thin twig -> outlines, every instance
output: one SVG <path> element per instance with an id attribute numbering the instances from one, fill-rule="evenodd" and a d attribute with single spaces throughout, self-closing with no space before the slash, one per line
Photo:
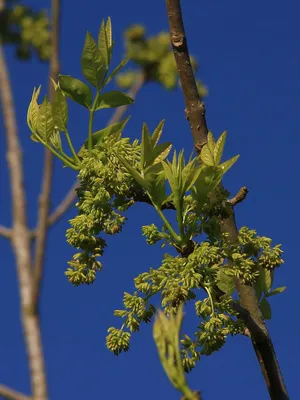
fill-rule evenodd
<path id="1" fill-rule="evenodd" d="M 1 225 L 0 228 L 0 236 L 5 237 L 3 238 L 11 239 L 12 235 L 12 229 L 6 227 Z"/>
<path id="2" fill-rule="evenodd" d="M 34 399 L 47 400 L 47 388 L 43 354 L 42 349 L 40 328 L 38 316 L 32 312 L 32 287 L 30 243 L 30 234 L 27 222 L 26 209 L 26 196 L 23 181 L 23 166 L 22 153 L 17 131 L 16 119 L 11 84 L 2 44 L 0 40 L 0 94 L 2 106 L 6 140 L 7 144 L 7 158 L 12 196 L 12 216 L 13 214 L 12 238 L 11 242 L 16 260 L 21 304 L 21 315 L 27 352 L 29 363 L 32 393 Z"/>
<path id="3" fill-rule="evenodd" d="M 208 133 L 205 115 L 205 109 L 198 93 L 193 71 L 190 60 L 180 4 L 180 0 L 166 0 L 170 30 L 171 41 L 183 92 L 185 100 L 186 108 L 185 112 L 191 128 L 196 149 L 200 151 L 202 147 L 206 142 Z M 262 371 L 271 399 L 275 400 L 288 400 L 288 395 L 272 343 L 261 313 L 254 289 L 236 280 L 236 285 L 242 307 L 248 311 L 251 319 L 254 323 L 249 328 L 254 349 L 261 367 Z M 233 209 L 231 214 L 228 218 L 221 221 L 223 232 L 227 232 L 231 241 L 234 243 L 237 239 L 238 232 L 236 225 Z"/>
<path id="4" fill-rule="evenodd" d="M 228 201 L 232 206 L 233 207 L 237 205 L 238 203 L 242 202 L 246 198 L 249 191 L 248 191 L 247 187 L 243 186 L 245 187 L 240 188 L 240 189 L 236 195 Z"/>
<path id="5" fill-rule="evenodd" d="M 32 293 L 33 297 L 33 304 L 37 313 L 42 282 L 44 265 L 45 249 L 47 237 L 48 223 L 48 219 L 50 204 L 50 198 L 52 181 L 53 161 L 53 154 L 47 149 L 45 149 L 44 174 L 43 172 L 42 188 L 39 200 L 38 221 L 36 233 L 35 254 L 35 258 L 33 270 L 33 289 Z M 59 0 L 52 0 L 51 11 L 52 9 L 51 32 L 51 52 L 49 78 L 49 94 L 50 102 L 53 100 L 54 90 L 51 78 L 56 81 L 60 69 L 59 62 L 59 47 L 60 15 L 61 5 Z"/>
<path id="6" fill-rule="evenodd" d="M 0 385 L 0 398 L 12 400 L 32 400 L 32 398 L 14 390 L 4 385 Z"/>
<path id="7" fill-rule="evenodd" d="M 76 181 L 69 190 L 64 198 L 50 215 L 48 219 L 48 227 L 54 224 L 60 220 L 68 209 L 72 206 L 76 198 L 76 190 L 78 187 L 78 181 Z M 139 91 L 142 87 L 145 81 L 144 75 L 142 73 L 137 79 L 128 93 L 129 96 L 135 99 Z M 129 106 L 125 105 L 116 109 L 113 115 L 109 121 L 107 125 L 110 125 L 120 120 L 126 112 Z M 35 237 L 37 231 L 32 233 Z"/>

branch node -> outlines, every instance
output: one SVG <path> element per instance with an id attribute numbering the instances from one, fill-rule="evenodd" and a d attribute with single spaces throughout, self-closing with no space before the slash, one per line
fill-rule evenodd
<path id="1" fill-rule="evenodd" d="M 227 201 L 233 206 L 231 207 L 235 207 L 238 203 L 242 202 L 246 198 L 249 191 L 248 191 L 247 187 L 243 186 L 244 187 L 241 187 L 237 194 L 231 199 Z"/>

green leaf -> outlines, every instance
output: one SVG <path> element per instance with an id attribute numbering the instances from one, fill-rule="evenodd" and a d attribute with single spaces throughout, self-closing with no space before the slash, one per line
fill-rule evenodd
<path id="1" fill-rule="evenodd" d="M 54 129 L 54 131 L 52 135 L 51 135 L 49 140 L 53 147 L 60 152 L 62 152 L 62 146 L 61 139 L 59 131 L 60 130 Z"/>
<path id="2" fill-rule="evenodd" d="M 155 146 L 158 142 L 161 136 L 163 129 L 165 121 L 166 120 L 162 120 L 157 126 L 154 131 L 151 138 L 153 146 Z"/>
<path id="3" fill-rule="evenodd" d="M 165 178 L 164 174 L 162 170 L 158 173 L 155 172 L 156 167 L 150 167 L 145 174 L 144 178 L 146 181 L 148 185 L 148 191 L 154 203 L 160 208 L 165 200 L 166 196 L 165 189 Z"/>
<path id="4" fill-rule="evenodd" d="M 156 146 L 153 151 L 152 154 L 153 161 L 153 165 L 155 165 L 162 162 L 168 155 L 170 153 L 172 146 L 173 145 L 169 142 L 167 142 Z"/>
<path id="5" fill-rule="evenodd" d="M 128 161 L 123 158 L 116 153 L 115 154 L 119 159 L 120 161 L 139 185 L 147 191 L 148 191 L 149 187 L 149 185 L 147 182 L 134 167 L 130 165 Z"/>
<path id="6" fill-rule="evenodd" d="M 215 142 L 211 131 L 209 131 L 207 135 L 207 145 L 209 149 L 212 154 L 214 153 L 215 146 Z"/>
<path id="7" fill-rule="evenodd" d="M 107 70 L 96 43 L 91 34 L 87 31 L 86 35 L 83 52 L 82 54 L 81 61 L 82 72 L 86 79 L 98 90 L 100 90 L 101 86 L 106 74 Z"/>
<path id="8" fill-rule="evenodd" d="M 263 268 L 260 268 L 259 282 L 261 290 L 265 293 L 269 291 L 272 285 L 273 277 L 273 273 L 270 271 Z"/>
<path id="9" fill-rule="evenodd" d="M 53 85 L 55 92 L 58 87 L 58 85 L 52 78 L 51 76 L 50 79 Z"/>
<path id="10" fill-rule="evenodd" d="M 98 48 L 100 52 L 102 58 L 106 67 L 106 69 L 108 69 L 109 63 L 109 55 L 108 44 L 105 26 L 104 20 L 103 20 L 101 25 L 98 37 Z"/>
<path id="11" fill-rule="evenodd" d="M 112 28 L 111 19 L 112 18 L 108 17 L 105 29 L 106 33 L 107 44 L 108 50 L 108 62 L 109 64 L 111 59 L 112 53 L 113 44 L 112 35 Z"/>
<path id="12" fill-rule="evenodd" d="M 221 270 L 219 270 L 217 275 L 217 279 L 218 279 L 217 285 L 221 291 L 222 290 L 225 293 L 229 295 L 231 295 L 235 290 L 234 278 L 227 275 Z"/>
<path id="13" fill-rule="evenodd" d="M 96 131 L 92 136 L 92 146 L 93 148 L 101 142 L 102 142 L 105 137 L 111 135 L 117 134 L 117 133 L 121 134 L 127 123 L 130 118 L 130 116 L 125 119 L 121 121 L 112 124 L 108 126 L 103 129 Z M 84 148 L 88 149 L 88 140 L 86 140 L 84 144 L 81 148 L 78 153 L 78 156 L 82 156 L 82 152 Z"/>
<path id="14" fill-rule="evenodd" d="M 31 101 L 28 108 L 27 115 L 27 123 L 29 127 L 33 134 L 36 133 L 37 125 L 37 118 L 39 110 L 39 106 L 37 102 L 38 97 L 40 92 L 41 86 L 39 86 L 37 90 L 34 88 Z"/>
<path id="15" fill-rule="evenodd" d="M 68 109 L 67 102 L 64 95 L 59 87 L 58 86 L 54 94 L 54 97 L 52 105 L 52 111 L 53 115 L 54 123 L 60 131 L 61 131 L 65 132 L 68 119 Z"/>
<path id="16" fill-rule="evenodd" d="M 209 166 L 213 166 L 215 165 L 214 160 L 213 154 L 209 148 L 208 144 L 205 144 L 201 152 L 200 157 L 200 158 L 205 165 Z"/>
<path id="17" fill-rule="evenodd" d="M 81 81 L 68 75 L 59 75 L 58 81 L 60 89 L 70 97 L 76 102 L 86 107 L 86 108 L 90 108 L 92 104 L 92 93 L 91 88 Z"/>
<path id="18" fill-rule="evenodd" d="M 107 78 L 105 81 L 104 86 L 106 86 L 115 76 L 127 63 L 128 61 L 129 60 L 125 59 L 120 62 L 120 63 L 112 72 Z"/>
<path id="19" fill-rule="evenodd" d="M 151 140 L 150 133 L 146 123 L 143 123 L 142 132 L 141 151 L 140 163 L 140 167 L 142 170 L 148 166 L 147 163 L 148 160 L 151 159 L 151 155 L 153 150 L 153 146 Z"/>
<path id="20" fill-rule="evenodd" d="M 224 131 L 216 143 L 215 146 L 213 153 L 214 155 L 215 165 L 219 165 L 222 157 L 223 152 L 226 139 L 227 133 L 228 132 Z"/>
<path id="21" fill-rule="evenodd" d="M 41 137 L 47 142 L 48 142 L 54 131 L 54 122 L 52 116 L 52 109 L 51 105 L 46 96 L 42 104 L 40 105 L 38 114 L 37 119 L 37 130 Z"/>
<path id="22" fill-rule="evenodd" d="M 98 101 L 96 106 L 96 110 L 102 109 L 105 108 L 113 108 L 117 107 L 134 103 L 134 100 L 124 93 L 119 91 L 110 91 L 99 96 Z"/>
<path id="23" fill-rule="evenodd" d="M 260 304 L 260 309 L 262 313 L 264 319 L 266 320 L 270 320 L 271 318 L 271 307 L 269 303 L 265 297 L 261 300 Z"/>
<path id="24" fill-rule="evenodd" d="M 285 292 L 286 286 L 282 286 L 284 287 L 280 287 L 276 288 L 269 292 L 265 294 L 265 297 L 269 297 L 282 293 L 284 290 Z"/>
<path id="25" fill-rule="evenodd" d="M 229 160 L 228 160 L 218 166 L 222 169 L 224 175 L 227 172 L 237 160 L 239 157 L 239 155 L 235 156 Z"/>

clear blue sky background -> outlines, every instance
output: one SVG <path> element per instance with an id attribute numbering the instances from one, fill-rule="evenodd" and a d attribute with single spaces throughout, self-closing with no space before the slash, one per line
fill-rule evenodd
<path id="1" fill-rule="evenodd" d="M 260 235 L 272 236 L 275 244 L 283 243 L 285 263 L 276 275 L 277 286 L 287 285 L 287 292 L 271 299 L 273 318 L 268 324 L 291 397 L 296 400 L 299 394 L 298 384 L 300 367 L 298 286 L 300 277 L 298 264 L 299 186 L 300 80 L 299 23 L 300 6 L 298 1 L 254 0 L 250 3 L 229 1 L 184 1 L 183 9 L 190 50 L 200 61 L 199 76 L 210 89 L 206 102 L 209 127 L 217 137 L 225 128 L 229 132 L 225 156 L 229 158 L 239 153 L 241 157 L 225 179 L 225 185 L 234 193 L 245 184 L 250 190 L 247 200 L 236 208 L 238 227 L 245 225 L 256 229 Z M 74 252 L 65 241 L 65 231 L 68 227 L 68 219 L 75 215 L 74 208 L 51 230 L 48 243 L 45 279 L 41 308 L 43 337 L 51 400 L 70 399 L 177 399 L 181 396 L 170 385 L 159 363 L 152 335 L 152 326 L 142 326 L 141 331 L 134 335 L 130 352 L 116 357 L 105 348 L 106 329 L 120 322 L 113 315 L 113 309 L 121 308 L 123 291 L 133 292 L 133 278 L 139 273 L 159 265 L 162 250 L 147 245 L 141 235 L 141 225 L 150 223 L 156 217 L 151 207 L 139 205 L 128 213 L 129 220 L 122 234 L 110 239 L 108 248 L 103 259 L 104 269 L 93 286 L 73 288 L 64 275 L 67 262 Z M 62 30 L 62 73 L 80 77 L 80 57 L 86 29 L 96 36 L 102 18 L 112 17 L 114 37 L 116 41 L 114 61 L 115 65 L 122 59 L 122 31 L 132 23 L 145 23 L 150 35 L 169 28 L 164 1 L 77 1 L 64 0 L 63 5 Z M 188 378 L 192 388 L 201 390 L 205 399 L 268 399 L 258 364 L 249 341 L 243 337 L 231 338 L 221 351 L 209 357 L 204 357 Z M 19 299 L 13 255 L 7 242 L 0 237 L 1 265 L 0 296 L 1 325 L 0 338 L 0 382 L 26 393 L 30 393 L 29 376 L 19 317 Z M 35 224 L 42 169 L 42 148 L 30 140 L 25 118 L 28 104 L 34 86 L 41 84 L 47 89 L 47 67 L 34 59 L 28 63 L 15 61 L 12 49 L 6 48 L 14 92 L 21 140 L 24 147 L 29 220 L 32 228 Z M 177 149 L 185 146 L 189 153 L 192 144 L 190 131 L 183 112 L 184 106 L 181 91 L 167 92 L 156 85 L 149 85 L 142 89 L 130 111 L 132 118 L 125 131 L 130 137 L 140 137 L 142 122 L 146 121 L 153 129 L 162 118 L 166 118 L 165 140 L 172 140 Z M 11 219 L 9 185 L 5 163 L 3 128 L 1 123 L 0 152 L 0 223 L 10 225 Z M 76 175 L 56 162 L 51 207 L 56 206 L 73 182 Z M 69 127 L 76 143 L 81 144 L 87 132 L 87 115 L 74 106 L 71 114 Z M 103 127 L 111 114 L 108 110 L 97 115 L 96 126 Z M 187 316 L 185 324 L 187 331 L 193 332 L 195 319 Z M 49 8 L 49 1 L 28 1 L 35 7 Z"/>

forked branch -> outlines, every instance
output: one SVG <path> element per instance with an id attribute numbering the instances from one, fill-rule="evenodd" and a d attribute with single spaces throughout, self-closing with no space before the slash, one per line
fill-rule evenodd
<path id="1" fill-rule="evenodd" d="M 206 121 L 204 104 L 201 101 L 198 93 L 194 75 L 190 60 L 181 9 L 180 0 L 166 0 L 168 16 L 170 28 L 170 36 L 174 54 L 185 100 L 186 108 L 185 113 L 190 125 L 196 149 L 200 151 L 206 140 L 208 131 Z M 271 399 L 276 400 L 288 400 L 288 395 L 276 356 L 272 342 L 262 316 L 256 296 L 253 287 L 245 285 L 236 280 L 236 287 L 240 298 L 241 306 L 248 311 L 253 323 L 248 328 L 250 332 L 253 346 L 263 374 Z M 238 234 L 233 208 L 230 217 L 221 221 L 223 232 L 227 232 L 231 241 L 235 243 Z"/>

